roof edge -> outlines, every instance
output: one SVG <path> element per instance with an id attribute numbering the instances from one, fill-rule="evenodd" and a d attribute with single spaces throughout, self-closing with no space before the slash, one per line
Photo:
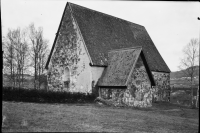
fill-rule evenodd
<path id="1" fill-rule="evenodd" d="M 155 48 L 160 56 L 167 67 L 169 71 L 170 74 L 171 71 L 168 66 L 164 59 L 163 58 L 155 45 L 155 44 L 147 31 L 147 30 L 144 26 L 144 30 L 145 29 L 147 34 L 152 42 L 154 44 Z"/>
<path id="2" fill-rule="evenodd" d="M 89 63 L 89 66 L 94 67 L 107 67 L 107 65 L 95 65 L 91 63 Z"/>
<path id="3" fill-rule="evenodd" d="M 113 17 L 120 20 L 125 21 L 131 24 L 134 24 L 141 27 L 141 28 L 145 28 L 144 27 L 143 25 L 140 25 L 136 23 L 134 23 L 130 21 L 116 17 L 117 16 L 112 16 L 112 15 L 101 12 L 93 9 L 91 9 L 87 7 L 81 6 L 73 3 L 67 2 L 73 5 L 77 6 L 88 9 L 89 10 L 100 13 L 101 14 L 106 15 L 110 17 Z"/>
<path id="4" fill-rule="evenodd" d="M 151 72 L 155 72 L 166 73 L 171 73 L 171 70 L 170 72 L 162 71 L 157 71 L 151 70 Z"/>
<path id="5" fill-rule="evenodd" d="M 118 89 L 126 89 L 128 87 L 126 86 L 104 86 L 98 85 L 98 87 L 103 88 Z"/>
<path id="6" fill-rule="evenodd" d="M 51 57 L 53 53 L 53 51 L 55 47 L 56 42 L 58 37 L 58 33 L 60 29 L 64 16 L 66 10 L 68 5 L 68 2 L 67 2 L 65 7 L 63 13 L 60 23 L 58 29 L 56 33 L 56 36 L 54 40 L 53 45 L 52 47 L 49 55 L 45 66 L 45 69 L 48 69 L 48 67 Z"/>
<path id="7" fill-rule="evenodd" d="M 151 86 L 155 86 L 155 81 L 152 73 L 147 62 L 145 55 L 143 51 L 141 51 L 141 57 L 143 61 L 143 63 L 145 67 L 146 71 L 148 75 L 148 77 L 151 83 Z"/>
<path id="8" fill-rule="evenodd" d="M 118 49 L 108 50 L 108 53 L 120 51 L 124 51 L 134 49 L 142 49 L 142 46 L 136 46 L 138 47 L 134 47 L 124 48 Z"/>
<path id="9" fill-rule="evenodd" d="M 77 26 L 77 28 L 80 33 L 81 39 L 83 40 L 83 44 L 87 54 L 89 58 L 92 65 L 93 65 L 93 62 L 91 57 L 85 44 L 85 42 L 81 31 L 78 24 L 76 19 L 73 14 L 74 12 L 73 11 L 73 7 L 72 9 L 71 4 L 74 4 L 69 2 L 67 3 L 69 3 L 69 7 L 73 18 Z"/>
<path id="10" fill-rule="evenodd" d="M 137 62 L 140 54 L 141 54 L 142 49 L 141 47 L 138 55 L 137 54 L 136 60 L 132 66 L 131 70 L 126 81 L 125 85 L 127 86 L 128 84 L 128 82 L 134 69 Z"/>

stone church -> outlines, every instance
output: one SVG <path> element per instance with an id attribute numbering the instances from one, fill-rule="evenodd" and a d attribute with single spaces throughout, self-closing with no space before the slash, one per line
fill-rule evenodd
<path id="1" fill-rule="evenodd" d="M 48 90 L 75 92 L 79 92 L 94 93 L 104 99 L 110 99 L 114 101 L 118 104 L 125 104 L 129 106 L 138 106 L 142 107 L 151 106 L 152 100 L 163 101 L 168 101 L 170 82 L 170 70 L 158 51 L 146 30 L 145 27 L 125 20 L 90 9 L 74 4 L 68 2 L 65 7 L 55 39 L 49 56 L 46 64 L 48 85 Z"/>

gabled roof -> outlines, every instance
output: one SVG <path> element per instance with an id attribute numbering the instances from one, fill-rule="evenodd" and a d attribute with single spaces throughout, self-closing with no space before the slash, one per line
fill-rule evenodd
<path id="1" fill-rule="evenodd" d="M 70 3 L 71 4 L 69 4 L 73 12 L 73 15 L 77 22 L 86 45 L 89 53 L 93 62 L 93 65 L 107 65 L 107 54 L 109 50 L 134 47 L 138 46 L 142 46 L 143 50 L 144 53 L 151 71 L 155 71 L 170 72 L 169 68 L 168 67 L 163 59 L 159 53 L 153 42 L 148 34 L 146 30 L 143 26 L 126 21 L 106 14 L 89 9 L 81 6 Z"/>
<path id="2" fill-rule="evenodd" d="M 108 54 L 108 67 L 106 67 L 104 72 L 101 77 L 98 83 L 98 86 L 127 86 L 127 83 L 129 75 L 130 75 L 141 52 L 141 48 L 138 48 L 134 49 L 127 49 L 111 51 Z"/>
<path id="3" fill-rule="evenodd" d="M 108 61 L 108 51 L 110 50 L 142 46 L 143 51 L 150 69 L 151 71 L 170 72 L 170 70 L 161 56 L 150 37 L 147 32 L 144 26 L 129 22 L 125 20 L 114 17 L 103 13 L 86 8 L 72 3 L 68 3 L 72 11 L 72 14 L 77 23 L 79 28 L 92 61 L 92 65 L 101 66 L 107 66 L 108 64 L 107 59 Z M 49 61 L 47 61 L 47 67 Z"/>
<path id="4" fill-rule="evenodd" d="M 108 67 L 106 67 L 100 79 L 99 78 L 98 86 L 103 87 L 117 87 L 121 86 L 123 87 L 127 86 L 127 84 L 131 75 L 140 55 L 141 55 L 142 59 L 148 74 L 150 80 L 152 85 L 155 85 L 154 80 L 152 75 L 149 71 L 148 65 L 145 63 L 146 61 L 144 56 L 143 55 L 141 46 L 136 48 L 122 49 L 110 51 L 108 54 Z"/>

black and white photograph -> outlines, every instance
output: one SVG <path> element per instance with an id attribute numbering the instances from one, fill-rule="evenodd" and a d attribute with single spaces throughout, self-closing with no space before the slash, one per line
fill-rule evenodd
<path id="1" fill-rule="evenodd" d="M 108 132 L 131 133 L 199 133 L 199 57 L 200 35 L 200 2 L 194 1 L 128 1 L 98 0 L 96 1 L 86 0 L 1 0 L 2 70 L 2 121 L 1 132 Z"/>

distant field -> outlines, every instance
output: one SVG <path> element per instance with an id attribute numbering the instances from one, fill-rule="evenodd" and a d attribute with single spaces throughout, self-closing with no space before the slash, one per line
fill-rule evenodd
<path id="1" fill-rule="evenodd" d="M 22 88 L 26 88 L 33 89 L 34 87 L 34 82 L 32 81 L 28 81 L 30 82 L 24 82 Z M 4 81 L 3 84 L 4 87 L 11 87 L 11 83 L 8 81 Z"/>
<path id="2" fill-rule="evenodd" d="M 149 133 L 194 133 L 198 131 L 198 115 L 199 110 L 186 108 L 167 103 L 160 103 L 154 104 L 153 108 L 147 109 L 118 108 L 97 105 L 97 104 L 78 105 L 76 104 L 39 104 L 33 103 L 11 102 L 3 102 L 3 106 L 2 115 L 4 119 L 2 130 L 2 132 L 131 132 L 140 133 L 138 132 Z"/>
<path id="3" fill-rule="evenodd" d="M 187 80 L 174 79 L 172 80 L 171 78 L 170 82 L 170 86 L 173 87 L 189 87 L 190 86 L 190 82 Z M 199 84 L 199 80 L 195 80 L 195 86 L 197 87 Z"/>
<path id="4" fill-rule="evenodd" d="M 20 87 L 24 88 L 33 89 L 34 87 L 34 76 L 30 76 L 30 74 L 27 78 L 27 76 L 25 77 L 23 82 L 23 86 Z M 3 80 L 3 86 L 6 87 L 11 87 L 12 85 L 10 80 L 9 77 L 4 75 Z M 40 79 L 40 83 L 41 81 L 43 85 L 41 86 L 44 87 L 44 83 L 47 84 L 47 80 L 46 76 L 42 75 L 41 75 Z M 17 88 L 18 84 L 18 82 L 16 85 Z"/>

